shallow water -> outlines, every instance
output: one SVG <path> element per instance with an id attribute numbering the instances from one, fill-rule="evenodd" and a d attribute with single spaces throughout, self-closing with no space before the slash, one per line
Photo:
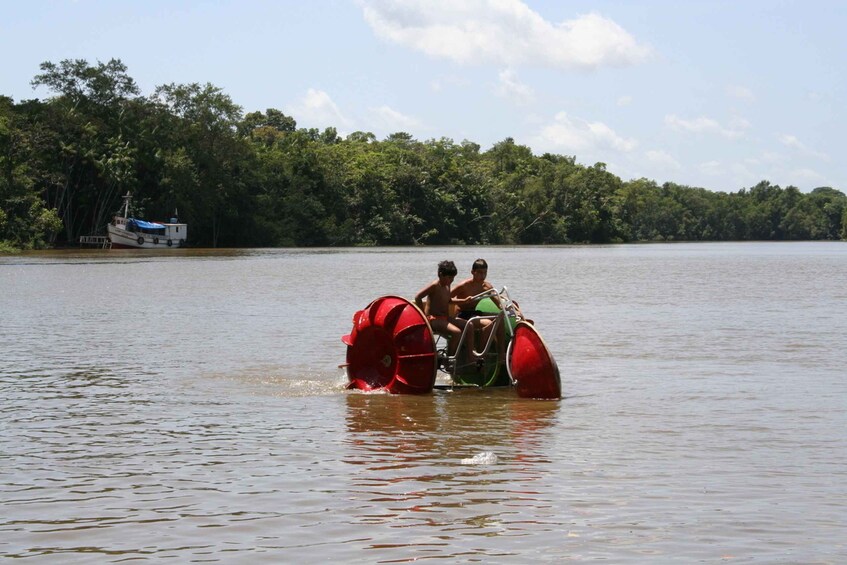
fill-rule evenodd
<path id="1" fill-rule="evenodd" d="M 155 560 L 274 563 L 305 559 L 370 563 L 436 559 L 463 562 L 525 562 L 534 561 L 840 563 L 847 561 L 847 356 L 847 243 L 754 243 L 586 247 L 297 250 L 176 250 L 156 255 L 130 251 L 51 252 L 0 257 L 0 557 L 39 562 L 83 563 Z M 342 335 L 350 331 L 352 314 L 381 294 L 415 295 L 444 257 L 456 260 L 462 276 L 478 255 L 487 258 L 491 283 L 506 286 L 538 327 L 561 367 L 565 398 L 561 402 L 526 401 L 504 390 L 466 390 L 411 397 L 344 391 Z"/>

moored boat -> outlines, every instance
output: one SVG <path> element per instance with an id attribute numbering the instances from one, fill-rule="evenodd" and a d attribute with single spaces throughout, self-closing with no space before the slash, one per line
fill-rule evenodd
<path id="1" fill-rule="evenodd" d="M 107 227 L 108 236 L 112 248 L 149 249 L 163 249 L 185 247 L 187 236 L 187 224 L 178 222 L 176 217 L 171 218 L 169 222 L 152 222 L 135 218 L 129 216 L 131 197 L 131 193 L 122 196 L 124 203 L 121 211 L 117 213 Z"/>

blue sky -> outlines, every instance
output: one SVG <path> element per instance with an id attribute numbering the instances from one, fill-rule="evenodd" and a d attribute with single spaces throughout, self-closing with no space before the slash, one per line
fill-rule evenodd
<path id="1" fill-rule="evenodd" d="M 373 132 L 379 139 L 402 130 L 421 140 L 444 137 L 480 143 L 484 151 L 508 136 L 540 153 L 571 155 L 586 166 L 601 162 L 624 180 L 641 177 L 731 192 L 766 181 L 807 191 L 822 185 L 847 191 L 845 86 L 847 67 L 847 4 L 841 1 L 715 0 L 522 1 L 518 0 L 370 0 L 254 1 L 11 0 L 0 3 L 0 94 L 16 99 L 45 98 L 49 93 L 29 86 L 41 62 L 80 57 L 93 63 L 119 57 L 147 96 L 160 84 L 209 82 L 223 89 L 246 112 L 276 108 L 295 118 L 299 127 L 336 127 L 342 135 L 358 130 Z"/>

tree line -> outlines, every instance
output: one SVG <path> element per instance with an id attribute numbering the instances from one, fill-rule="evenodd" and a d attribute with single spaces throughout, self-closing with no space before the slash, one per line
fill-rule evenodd
<path id="1" fill-rule="evenodd" d="M 120 59 L 93 65 L 82 59 L 42 63 L 31 84 L 49 89 L 51 98 L 19 101 L 0 95 L 0 250 L 28 249 L 77 243 L 79 236 L 105 234 L 105 225 L 121 205 L 121 195 L 131 191 L 137 218 L 169 218 L 178 209 L 180 220 L 190 224 L 190 245 L 205 247 L 604 243 L 657 241 L 802 240 L 847 239 L 847 196 L 829 186 L 806 193 L 765 182 L 729 193 L 646 179 L 623 180 L 606 170 L 604 163 L 588 166 L 577 163 L 575 157 L 547 153 L 538 156 L 509 137 L 484 152 L 477 143 L 443 138 L 420 141 L 401 131 L 379 140 L 370 132 L 357 131 L 342 138 L 335 129 L 298 128 L 295 119 L 275 109 L 247 114 L 214 84 L 166 84 L 144 97 Z"/>

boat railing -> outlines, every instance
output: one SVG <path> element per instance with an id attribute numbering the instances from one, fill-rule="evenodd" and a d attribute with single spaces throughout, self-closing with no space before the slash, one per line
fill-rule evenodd
<path id="1" fill-rule="evenodd" d="M 79 240 L 80 246 L 92 246 L 99 247 L 103 249 L 111 249 L 111 242 L 107 236 L 90 236 L 80 236 Z"/>

